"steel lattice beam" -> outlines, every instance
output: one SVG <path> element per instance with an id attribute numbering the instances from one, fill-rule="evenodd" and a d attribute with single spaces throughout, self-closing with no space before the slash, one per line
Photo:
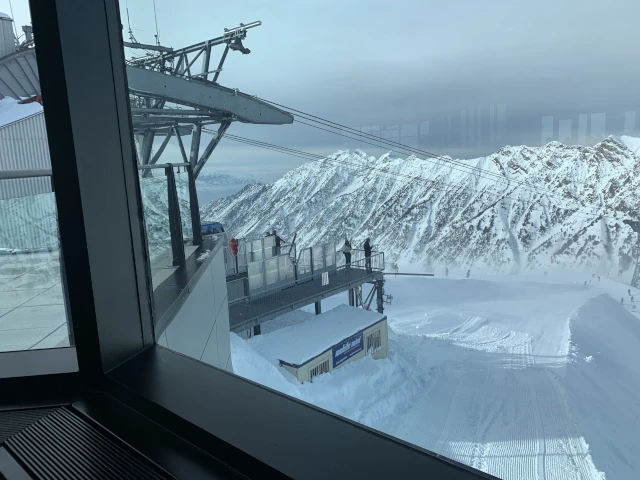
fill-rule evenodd
<path id="1" fill-rule="evenodd" d="M 232 122 L 228 121 L 221 123 L 216 136 L 210 141 L 202 155 L 198 161 L 194 168 L 194 176 L 197 178 L 202 169 L 206 163 L 208 159 L 222 138 Z"/>

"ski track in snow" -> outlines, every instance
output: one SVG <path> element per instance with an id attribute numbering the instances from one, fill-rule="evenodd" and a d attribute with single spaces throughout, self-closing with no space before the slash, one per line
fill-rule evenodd
<path id="1" fill-rule="evenodd" d="M 506 479 L 579 480 L 613 478 L 637 478 L 633 463 L 640 450 L 630 433 L 640 428 L 635 386 L 640 384 L 640 368 L 620 373 L 619 368 L 611 370 L 607 365 L 615 360 L 628 365 L 627 357 L 640 347 L 640 320 L 613 299 L 624 286 L 606 279 L 595 286 L 583 286 L 583 274 L 576 278 L 566 273 L 553 277 L 504 277 L 490 281 L 431 279 L 421 282 L 407 278 L 387 280 L 387 290 L 394 294 L 393 306 L 387 308 L 390 330 L 390 358 L 383 361 L 360 361 L 321 377 L 312 384 L 298 385 L 280 368 L 288 389 L 294 384 L 297 397 L 434 452 Z M 615 338 L 623 338 L 621 359 L 613 358 Z M 324 302 L 323 311 L 344 301 L 334 296 Z M 251 371 L 252 380 L 260 381 L 260 372 Z M 595 326 L 594 320 L 602 317 L 604 311 L 608 316 Z M 241 344 L 251 349 L 252 339 Z M 287 324 L 281 320 L 274 330 Z M 233 355 L 243 355 L 234 347 Z"/>
<path id="2" fill-rule="evenodd" d="M 413 417 L 402 423 L 412 426 L 407 430 L 390 430 L 392 434 L 428 449 L 504 478 L 575 479 L 599 478 L 600 474 L 588 453 L 588 447 L 577 430 L 570 411 L 557 383 L 547 364 L 537 365 L 533 351 L 531 334 L 512 331 L 506 332 L 488 325 L 486 318 L 470 317 L 445 333 L 439 332 L 428 336 L 468 350 L 463 357 L 430 371 L 429 398 L 415 405 Z M 501 354 L 501 358 L 496 360 L 474 355 L 474 351 Z M 503 366 L 497 370 L 482 367 L 488 360 Z M 435 419 L 434 412 L 440 412 Z"/>

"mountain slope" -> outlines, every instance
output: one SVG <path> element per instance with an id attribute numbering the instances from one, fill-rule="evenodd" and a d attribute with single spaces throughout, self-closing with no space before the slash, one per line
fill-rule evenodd
<path id="1" fill-rule="evenodd" d="M 518 271 L 525 268 L 553 266 L 628 269 L 631 259 L 631 248 L 635 239 L 629 228 L 621 223 L 630 211 L 640 207 L 636 194 L 640 185 L 640 159 L 627 145 L 634 145 L 634 139 L 610 137 L 593 147 L 566 146 L 554 141 L 542 147 L 508 146 L 490 156 L 471 160 L 444 161 L 397 158 L 387 154 L 377 159 L 360 152 L 339 151 L 320 162 L 306 163 L 269 185 L 249 185 L 235 195 L 202 206 L 202 216 L 222 222 L 228 230 L 239 236 L 254 236 L 274 227 L 286 238 L 298 232 L 299 245 L 307 246 L 339 241 L 346 235 L 359 244 L 369 235 L 375 247 L 386 252 L 388 261 L 459 266 L 488 265 L 503 271 Z"/>

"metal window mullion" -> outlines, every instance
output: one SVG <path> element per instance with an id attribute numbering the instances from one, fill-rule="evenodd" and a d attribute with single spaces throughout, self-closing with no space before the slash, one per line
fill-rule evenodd
<path id="1" fill-rule="evenodd" d="M 173 266 L 181 266 L 185 265 L 186 259 L 185 255 L 181 220 L 175 175 L 173 171 L 173 167 L 170 163 L 165 169 L 165 173 L 167 178 L 168 212 L 172 251 Z"/>
<path id="2" fill-rule="evenodd" d="M 190 165 L 184 168 L 186 168 L 188 175 L 189 188 L 190 208 L 193 237 L 193 245 L 201 245 L 202 243 L 201 221 L 200 217 L 199 204 L 196 187 L 195 178 L 193 171 L 193 167 Z"/>
<path id="3" fill-rule="evenodd" d="M 139 187 L 118 7 L 116 2 L 66 2 L 55 0 L 38 3 L 30 12 L 35 38 L 44 39 L 36 45 L 38 69 L 43 97 L 47 98 L 44 114 L 49 146 L 67 288 L 67 299 L 81 376 L 88 387 L 101 386 L 101 375 L 143 350 L 147 338 L 152 338 L 150 277 L 148 273 L 148 256 L 142 224 L 142 208 Z M 92 95 L 87 95 L 87 85 L 91 85 Z"/>

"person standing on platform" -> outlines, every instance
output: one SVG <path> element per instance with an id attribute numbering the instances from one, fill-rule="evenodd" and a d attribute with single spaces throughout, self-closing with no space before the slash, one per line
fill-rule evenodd
<path id="1" fill-rule="evenodd" d="M 367 273 L 372 273 L 371 260 L 372 247 L 370 243 L 370 239 L 368 236 L 364 244 L 363 249 L 364 247 L 365 261 L 365 265 Z"/>
<path id="2" fill-rule="evenodd" d="M 345 268 L 348 269 L 350 268 L 351 258 L 352 247 L 350 241 L 346 238 L 345 237 L 345 241 L 342 247 L 342 251 L 344 255 L 345 259 Z"/>
<path id="3" fill-rule="evenodd" d="M 232 237 L 229 242 L 230 250 L 234 257 L 234 262 L 236 274 L 238 271 L 238 261 L 237 257 L 239 248 L 239 244 L 238 240 L 234 237 Z"/>
<path id="4" fill-rule="evenodd" d="M 281 243 L 286 243 L 279 235 L 278 237 L 276 230 L 274 230 L 276 229 L 272 230 L 272 234 L 275 238 L 275 243 L 276 255 L 280 255 L 281 253 Z"/>

